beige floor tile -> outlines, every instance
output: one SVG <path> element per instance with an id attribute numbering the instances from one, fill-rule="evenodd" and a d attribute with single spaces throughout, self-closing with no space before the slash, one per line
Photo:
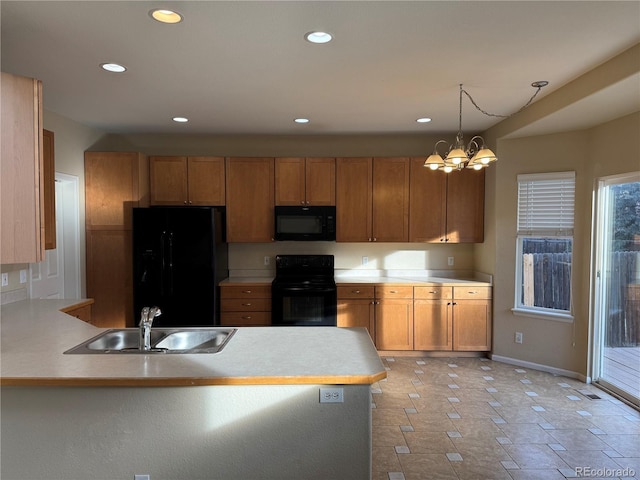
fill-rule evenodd
<path id="1" fill-rule="evenodd" d="M 609 447 L 625 457 L 640 457 L 640 435 L 610 434 L 600 437 Z M 639 474 L 640 470 L 638 470 Z"/>
<path id="2" fill-rule="evenodd" d="M 373 459 L 372 466 L 374 472 L 394 472 L 401 471 L 401 467 L 395 449 L 392 447 L 373 447 L 372 454 Z"/>
<path id="3" fill-rule="evenodd" d="M 445 455 L 441 454 L 415 454 L 410 455 L 401 455 L 400 460 L 406 480 L 457 480 L 458 477 Z"/>
<path id="4" fill-rule="evenodd" d="M 600 439 L 600 435 L 595 435 L 588 430 L 554 430 L 548 432 L 552 437 L 556 439 L 556 443 L 560 444 L 567 450 L 598 450 L 602 451 L 607 449 L 608 445 L 604 441 Z"/>
<path id="5" fill-rule="evenodd" d="M 557 469 L 546 469 L 542 470 L 538 469 L 532 469 L 530 470 L 514 470 L 508 471 L 513 479 L 514 480 L 564 480 L 567 478 Z"/>
<path id="6" fill-rule="evenodd" d="M 483 479 L 500 480 L 511 480 L 511 477 L 498 460 L 490 459 L 481 459 L 467 458 L 463 457 L 463 462 L 452 462 L 453 467 L 460 480 L 479 480 Z"/>
<path id="7" fill-rule="evenodd" d="M 372 443 L 374 447 L 382 447 L 389 446 L 393 447 L 397 446 L 406 445 L 405 439 L 398 425 L 379 425 L 373 430 Z"/>
<path id="8" fill-rule="evenodd" d="M 410 450 L 411 454 L 435 454 L 439 453 L 444 454 L 456 451 L 454 445 L 445 432 L 415 431 L 417 432 L 404 432 L 404 436 L 406 443 Z"/>
<path id="9" fill-rule="evenodd" d="M 532 444 L 521 444 L 517 445 L 504 445 L 503 447 L 513 460 L 518 464 L 521 469 L 531 469 L 536 468 L 540 469 L 561 468 L 568 468 L 568 466 L 548 445 Z"/>
<path id="10" fill-rule="evenodd" d="M 571 468 L 582 467 L 580 468 L 589 467 L 594 470 L 603 469 L 616 469 L 620 466 L 612 459 L 600 451 L 580 450 L 582 451 L 561 451 L 557 452 L 558 456 L 563 459 L 566 464 Z"/>
<path id="11" fill-rule="evenodd" d="M 549 431 L 545 430 L 538 425 L 532 424 L 506 424 L 499 427 L 506 437 L 510 439 L 513 444 L 545 444 L 557 443 L 557 440 L 551 436 Z"/>
<path id="12" fill-rule="evenodd" d="M 446 413 L 419 413 L 408 416 L 410 423 L 416 431 L 446 432 L 456 430 L 455 424 L 447 417 Z"/>
<path id="13" fill-rule="evenodd" d="M 409 420 L 407 417 L 407 415 L 403 409 L 382 409 L 376 408 L 372 410 L 372 423 L 374 427 L 380 425 L 393 425 L 397 426 L 402 425 L 406 425 L 410 424 Z"/>

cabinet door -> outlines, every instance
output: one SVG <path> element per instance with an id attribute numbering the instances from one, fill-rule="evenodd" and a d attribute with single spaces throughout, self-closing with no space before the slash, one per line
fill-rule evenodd
<path id="1" fill-rule="evenodd" d="M 140 153 L 122 152 L 85 152 L 85 201 L 86 229 L 131 229 L 132 207 L 147 205 L 149 200 L 148 195 L 149 186 L 148 174 L 148 163 L 146 157 Z"/>
<path id="2" fill-rule="evenodd" d="M 335 158 L 307 158 L 305 164 L 305 174 L 306 203 L 310 205 L 323 206 L 332 206 L 336 204 L 336 193 Z"/>
<path id="3" fill-rule="evenodd" d="M 274 230 L 274 158 L 243 158 L 237 157 L 226 159 L 226 185 L 227 199 L 226 203 L 227 237 L 227 242 L 273 242 Z"/>
<path id="4" fill-rule="evenodd" d="M 453 311 L 453 347 L 454 351 L 489 351 L 491 348 L 491 300 L 478 299 L 480 300 L 455 300 Z"/>
<path id="5" fill-rule="evenodd" d="M 374 308 L 373 299 L 357 299 L 351 298 L 349 299 L 338 299 L 337 310 L 337 327 L 365 327 L 375 344 L 375 335 Z"/>
<path id="6" fill-rule="evenodd" d="M 305 158 L 275 158 L 275 205 L 295 205 L 297 206 L 305 204 Z"/>
<path id="7" fill-rule="evenodd" d="M 221 206 L 225 205 L 225 166 L 224 157 L 188 157 L 188 204 L 199 206 Z"/>
<path id="8" fill-rule="evenodd" d="M 376 347 L 381 350 L 412 350 L 414 342 L 413 331 L 413 300 L 403 299 L 391 300 L 383 299 L 378 301 L 375 307 L 375 323 Z"/>
<path id="9" fill-rule="evenodd" d="M 87 230 L 86 242 L 87 268 L 87 296 L 94 299 L 91 323 L 98 327 L 113 328 L 134 327 L 133 308 L 132 262 L 132 238 L 131 231 L 125 230 Z"/>
<path id="10" fill-rule="evenodd" d="M 407 242 L 409 237 L 409 178 L 410 164 L 408 158 L 374 158 L 373 166 L 373 240 L 387 242 Z"/>
<path id="11" fill-rule="evenodd" d="M 373 163 L 371 158 L 337 158 L 336 163 L 336 214 L 337 218 L 336 237 L 338 242 L 366 242 L 372 240 L 372 187 Z"/>
<path id="12" fill-rule="evenodd" d="M 151 205 L 187 205 L 188 195 L 187 157 L 181 156 L 172 157 L 166 156 L 149 157 L 150 169 L 150 179 Z"/>
<path id="13" fill-rule="evenodd" d="M 447 181 L 447 174 L 441 171 L 433 171 L 423 166 L 424 158 L 411 158 L 410 181 L 409 222 L 409 242 L 444 242 L 446 237 L 446 207 L 447 195 L 446 191 Z"/>
<path id="14" fill-rule="evenodd" d="M 56 218 L 55 189 L 55 164 L 54 141 L 54 133 L 47 130 L 43 130 L 43 172 L 44 204 L 44 221 L 45 249 L 51 250 L 56 248 Z"/>
<path id="15" fill-rule="evenodd" d="M 479 171 L 465 169 L 449 173 L 447 179 L 447 241 L 451 243 L 480 243 L 484 241 L 484 195 L 485 175 L 484 170 Z"/>
<path id="16" fill-rule="evenodd" d="M 42 83 L 35 79 L 13 75 L 2 72 L 0 84 L 1 98 L 1 139 L 0 144 L 2 163 L 2 173 L 0 177 L 0 217 L 2 224 L 0 231 L 0 264 L 33 263 L 43 260 L 45 244 L 44 233 L 44 207 L 42 139 Z"/>
<path id="17" fill-rule="evenodd" d="M 452 350 L 453 345 L 452 338 L 452 300 L 433 300 L 421 299 L 414 301 L 414 348 L 417 350 L 435 350 L 448 351 Z"/>

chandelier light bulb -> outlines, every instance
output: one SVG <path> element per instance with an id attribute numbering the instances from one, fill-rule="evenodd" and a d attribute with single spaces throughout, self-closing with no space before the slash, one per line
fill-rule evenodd
<path id="1" fill-rule="evenodd" d="M 438 168 L 438 164 L 432 163 L 433 164 L 429 164 L 429 168 L 432 170 L 437 170 Z"/>

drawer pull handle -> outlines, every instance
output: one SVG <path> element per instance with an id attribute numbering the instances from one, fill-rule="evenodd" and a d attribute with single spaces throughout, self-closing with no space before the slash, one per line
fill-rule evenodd
<path id="1" fill-rule="evenodd" d="M 352 293 L 356 294 L 360 294 L 362 292 L 359 290 L 352 290 Z"/>
<path id="2" fill-rule="evenodd" d="M 253 317 L 249 316 L 242 316 L 241 318 L 245 320 L 249 320 Z"/>
<path id="3" fill-rule="evenodd" d="M 439 292 L 435 291 L 430 291 L 427 293 L 432 294 L 436 294 Z"/>
<path id="4" fill-rule="evenodd" d="M 250 306 L 253 304 L 249 303 L 242 303 L 242 306 Z"/>
<path id="5" fill-rule="evenodd" d="M 395 290 L 390 290 L 390 293 L 394 294 L 399 292 Z"/>
<path id="6" fill-rule="evenodd" d="M 253 292 L 250 290 L 243 290 L 242 293 L 250 294 Z"/>
<path id="7" fill-rule="evenodd" d="M 468 291 L 468 294 L 473 294 L 471 295 L 476 294 L 479 292 L 475 291 Z"/>

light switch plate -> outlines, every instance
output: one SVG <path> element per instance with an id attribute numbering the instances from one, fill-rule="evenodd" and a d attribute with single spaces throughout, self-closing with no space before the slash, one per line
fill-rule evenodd
<path id="1" fill-rule="evenodd" d="M 8 273 L 2 273 L 1 276 L 1 286 L 8 286 Z"/>
<path id="2" fill-rule="evenodd" d="M 27 271 L 26 269 L 22 269 L 19 273 L 20 273 L 20 284 L 28 283 L 27 282 Z"/>

